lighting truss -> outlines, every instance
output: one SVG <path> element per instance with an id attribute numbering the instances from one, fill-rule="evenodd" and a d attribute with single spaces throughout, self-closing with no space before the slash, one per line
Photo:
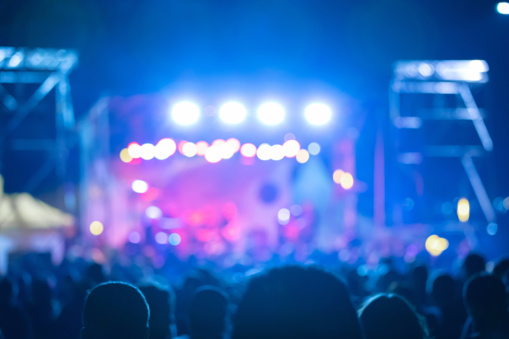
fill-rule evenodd
<path id="1" fill-rule="evenodd" d="M 442 61 L 418 60 L 416 61 L 400 61 L 395 64 L 393 70 L 393 77 L 390 88 L 390 115 L 393 126 L 397 129 L 406 130 L 421 130 L 427 121 L 443 122 L 447 121 L 451 122 L 458 121 L 457 125 L 449 124 L 450 128 L 457 128 L 460 121 L 471 121 L 481 144 L 466 145 L 462 144 L 432 145 L 425 145 L 423 152 L 414 152 L 400 153 L 397 157 L 400 163 L 407 164 L 419 164 L 424 157 L 443 157 L 458 158 L 461 162 L 478 200 L 487 221 L 491 222 L 495 221 L 496 216 L 483 183 L 472 158 L 481 158 L 493 151 L 493 141 L 485 123 L 485 111 L 479 108 L 472 91 L 472 87 L 483 85 L 489 81 L 488 71 L 489 67 L 485 60 L 448 60 Z M 439 103 L 448 94 L 456 97 L 456 107 L 440 107 L 436 105 L 430 108 L 418 107 L 408 112 L 403 112 L 402 97 L 406 95 L 432 95 Z M 458 132 L 453 129 L 449 132 Z"/>
<path id="2" fill-rule="evenodd" d="M 71 97 L 68 75 L 78 63 L 78 55 L 74 50 L 34 48 L 0 47 L 0 102 L 5 108 L 5 123 L 0 129 L 0 172 L 5 164 L 5 160 L 2 154 L 5 150 L 28 151 L 42 151 L 48 153 L 46 162 L 26 181 L 26 185 L 23 190 L 29 192 L 33 191 L 55 167 L 62 184 L 66 181 L 67 148 L 69 139 L 75 127 L 75 120 Z M 21 123 L 25 120 L 30 119 L 32 112 L 53 89 L 55 90 L 55 112 L 44 112 L 55 114 L 56 133 L 46 138 L 33 138 L 21 137 L 19 132 Z M 25 99 L 18 98 L 8 91 L 8 86 L 36 86 L 35 92 Z M 65 201 L 72 205 L 72 201 L 66 196 Z"/>

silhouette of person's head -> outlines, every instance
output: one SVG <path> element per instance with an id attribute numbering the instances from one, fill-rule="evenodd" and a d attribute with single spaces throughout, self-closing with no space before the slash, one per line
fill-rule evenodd
<path id="1" fill-rule="evenodd" d="M 468 254 L 463 263 L 463 269 L 466 280 L 467 279 L 475 275 L 476 274 L 484 272 L 486 268 L 486 263 L 485 258 L 480 255 L 475 253 L 472 253 Z"/>
<path id="2" fill-rule="evenodd" d="M 192 298 L 189 307 L 189 318 L 191 334 L 191 339 L 204 338 L 223 338 L 226 327 L 226 321 L 228 314 L 228 299 L 224 293 L 216 287 L 205 286 L 198 289 Z"/>
<path id="3" fill-rule="evenodd" d="M 431 295 L 433 300 L 439 308 L 443 308 L 450 305 L 454 302 L 456 294 L 456 284 L 454 280 L 450 275 L 446 274 L 441 274 L 436 277 L 433 281 L 431 287 Z"/>
<path id="4" fill-rule="evenodd" d="M 493 275 L 501 279 L 503 279 L 505 274 L 508 272 L 509 272 L 509 258 L 505 258 L 501 260 L 500 260 L 494 268 L 493 273 Z"/>
<path id="5" fill-rule="evenodd" d="M 366 339 L 422 339 L 427 337 L 426 329 L 423 325 L 420 318 L 412 307 L 406 300 L 399 296 L 394 294 L 380 294 L 368 300 L 362 307 L 359 312 L 360 323 L 363 328 Z"/>
<path id="6" fill-rule="evenodd" d="M 153 284 L 146 284 L 139 287 L 146 299 L 151 311 L 150 322 L 150 339 L 168 339 L 172 337 L 171 326 L 174 315 L 174 302 L 175 298 L 173 292 L 170 288 L 160 286 Z"/>
<path id="7" fill-rule="evenodd" d="M 494 276 L 486 274 L 479 274 L 468 280 L 465 284 L 463 292 L 463 298 L 469 314 L 475 322 L 476 328 L 482 331 L 492 329 L 507 321 L 507 304 L 505 291 L 505 287 L 500 279 Z"/>
<path id="8" fill-rule="evenodd" d="M 149 308 L 143 294 L 135 287 L 129 284 L 121 282 L 107 282 L 97 286 L 90 291 L 86 298 L 83 313 L 83 318 L 82 339 L 148 339 Z"/>
<path id="9" fill-rule="evenodd" d="M 255 277 L 250 281 L 239 305 L 233 323 L 233 339 L 260 338 L 341 338 L 356 339 L 361 338 L 360 326 L 348 292 L 344 284 L 331 274 L 317 268 L 311 267 L 288 266 L 280 268 L 275 268 Z"/>

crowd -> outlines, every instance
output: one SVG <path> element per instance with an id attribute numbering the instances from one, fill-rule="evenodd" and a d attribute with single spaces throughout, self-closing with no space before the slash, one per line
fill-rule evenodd
<path id="1" fill-rule="evenodd" d="M 318 265 L 274 265 L 262 268 L 215 270 L 191 265 L 187 272 L 162 273 L 145 264 L 124 265 L 113 262 L 102 264 L 66 260 L 58 266 L 45 265 L 35 259 L 16 268 L 0 279 L 0 338 L 5 339 L 138 339 L 307 338 L 390 339 L 428 339 L 509 338 L 509 322 L 507 296 L 509 277 L 509 259 L 500 260 L 488 273 L 484 257 L 472 253 L 464 259 L 461 271 L 454 275 L 444 271 L 430 272 L 426 265 L 410 264 L 402 271 L 392 267 L 390 260 L 383 261 L 384 269 L 364 276 L 354 267 L 326 267 Z"/>

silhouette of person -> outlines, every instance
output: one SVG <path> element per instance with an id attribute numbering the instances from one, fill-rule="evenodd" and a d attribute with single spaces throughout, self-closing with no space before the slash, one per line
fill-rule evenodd
<path id="1" fill-rule="evenodd" d="M 477 338 L 481 339 L 490 338 L 504 339 L 509 338 L 509 318 L 507 308 L 507 297 L 505 291 L 505 287 L 500 279 L 494 276 L 486 274 L 480 274 L 473 277 L 467 281 L 464 287 L 463 294 L 464 301 L 469 315 L 471 319 L 471 327 L 465 329 L 470 332 L 463 335 L 466 338 Z"/>
<path id="2" fill-rule="evenodd" d="M 149 339 L 170 339 L 176 336 L 172 329 L 174 322 L 174 303 L 175 297 L 173 291 L 169 288 L 163 287 L 152 283 L 139 286 L 140 289 L 144 295 L 150 308 L 151 312 L 149 324 L 150 328 L 150 332 Z"/>
<path id="3" fill-rule="evenodd" d="M 394 294 L 380 294 L 371 298 L 363 305 L 359 311 L 360 322 L 363 329 L 366 339 L 420 339 L 427 338 L 427 331 L 425 326 L 423 326 L 421 319 L 410 304 L 403 298 Z"/>
<path id="4" fill-rule="evenodd" d="M 107 282 L 97 286 L 90 291 L 85 300 L 83 312 L 83 318 L 82 339 L 148 339 L 149 333 L 149 319 L 150 313 L 148 305 L 145 298 L 139 289 L 129 284 L 121 282 Z"/>
<path id="5" fill-rule="evenodd" d="M 192 298 L 189 308 L 189 320 L 191 333 L 190 338 L 193 339 L 221 339 L 225 337 L 228 313 L 228 308 L 229 304 L 227 296 L 220 289 L 210 286 L 205 286 L 198 289 Z"/>
<path id="6" fill-rule="evenodd" d="M 356 339 L 362 338 L 360 327 L 357 316 L 344 283 L 331 274 L 315 267 L 288 266 L 272 269 L 251 279 L 243 296 L 233 320 L 233 339 L 263 338 L 267 339 L 276 338 L 282 339 L 289 338 L 333 338 Z"/>

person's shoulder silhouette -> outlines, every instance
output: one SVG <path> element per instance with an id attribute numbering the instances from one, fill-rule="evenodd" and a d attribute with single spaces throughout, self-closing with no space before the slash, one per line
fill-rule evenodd
<path id="1" fill-rule="evenodd" d="M 86 298 L 83 313 L 83 318 L 82 339 L 147 339 L 149 332 L 149 319 L 150 313 L 148 305 L 143 295 L 138 288 L 126 283 L 120 282 L 107 282 L 97 286 L 90 291 Z"/>

